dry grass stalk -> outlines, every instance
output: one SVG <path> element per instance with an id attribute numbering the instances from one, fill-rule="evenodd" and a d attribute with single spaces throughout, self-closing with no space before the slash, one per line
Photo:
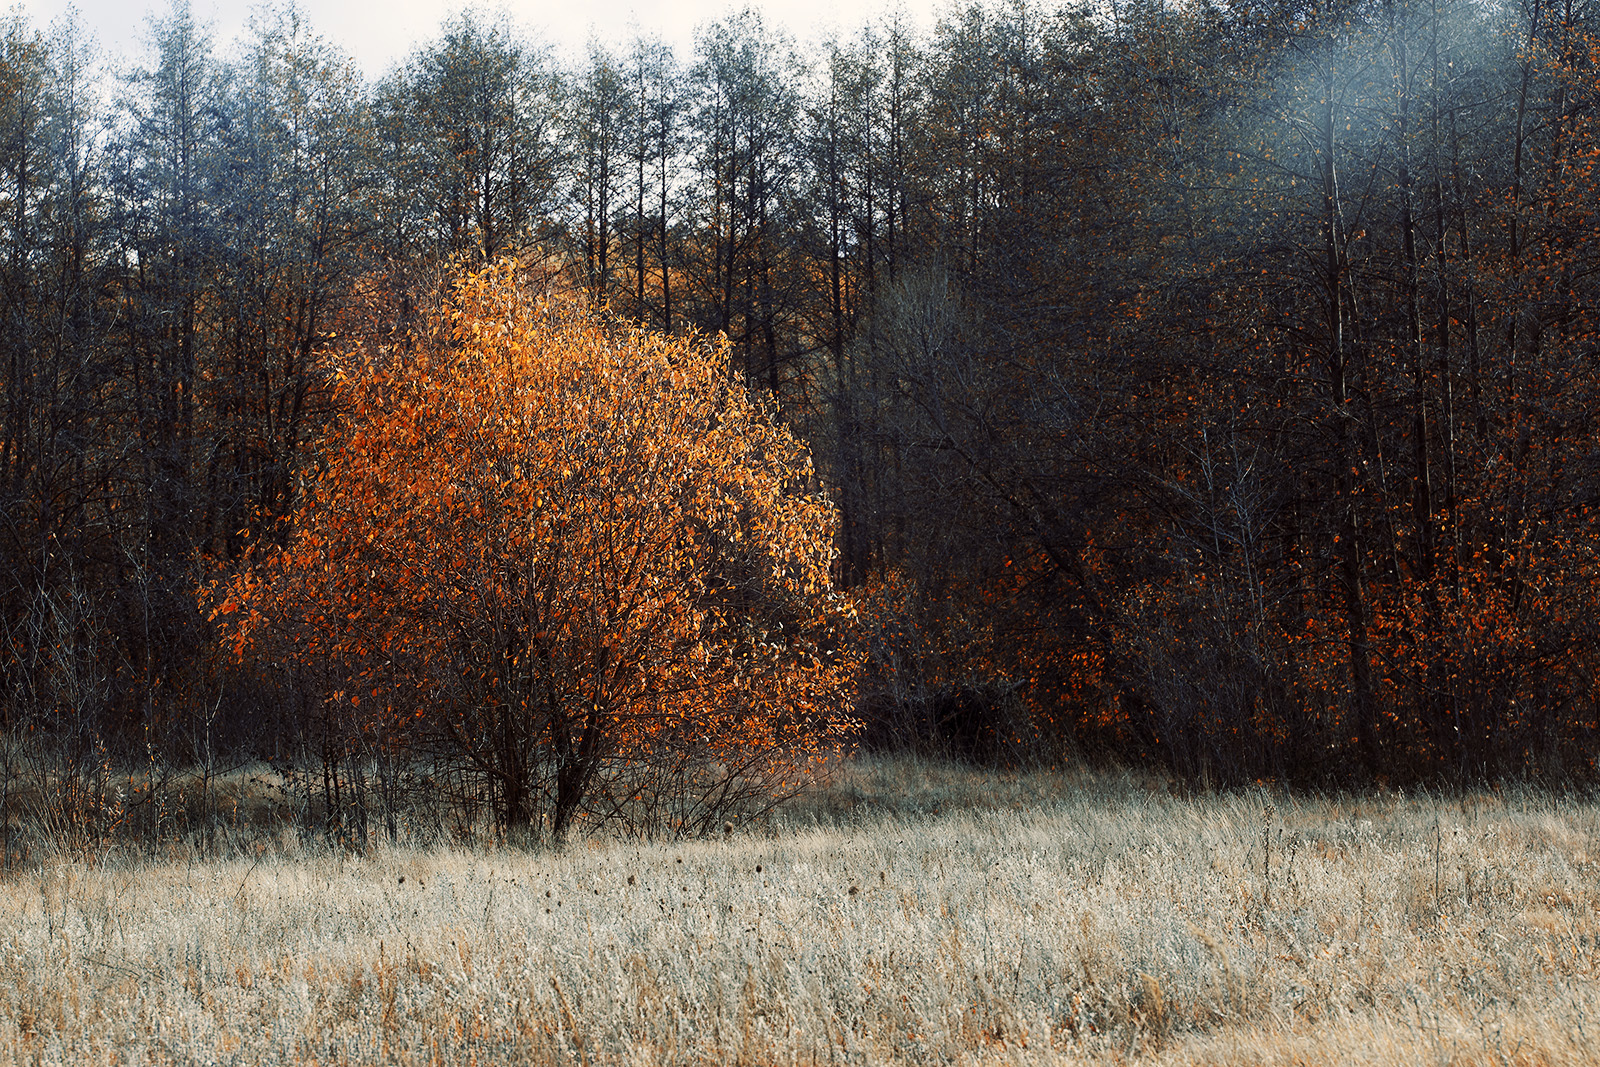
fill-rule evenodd
<path id="1" fill-rule="evenodd" d="M 766 834 L 738 832 L 700 843 L 653 846 L 595 842 L 546 853 L 390 849 L 356 857 L 279 850 L 217 862 L 63 863 L 12 876 L 0 900 L 0 1063 L 567 1063 L 582 1064 L 820 1063 L 1553 1064 L 1594 1063 L 1600 1026 L 1600 807 L 1532 792 L 1453 799 L 1385 797 L 1274 798 L 1283 851 L 1267 874 L 1260 796 L 1175 797 L 1137 780 L 947 775 L 944 792 L 892 763 L 845 771 L 839 789 Z M 871 798 L 897 791 L 904 808 L 885 812 Z"/>

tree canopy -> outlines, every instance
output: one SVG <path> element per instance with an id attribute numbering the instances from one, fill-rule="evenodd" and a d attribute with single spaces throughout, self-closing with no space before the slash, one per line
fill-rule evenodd
<path id="1" fill-rule="evenodd" d="M 702 778 L 702 806 L 672 816 L 704 828 L 756 788 L 799 784 L 806 760 L 845 736 L 855 668 L 848 602 L 831 588 L 836 513 L 815 479 L 806 450 L 728 372 L 726 346 L 607 326 L 578 305 L 530 292 L 508 260 L 464 279 L 415 347 L 355 351 L 334 375 L 340 415 L 335 440 L 302 489 L 287 539 L 241 572 L 216 610 L 232 622 L 234 645 L 324 673 L 358 728 L 397 735 L 410 726 L 488 778 L 501 826 L 526 829 L 540 817 L 558 839 L 580 813 L 635 819 L 664 774 Z"/>
<path id="2" fill-rule="evenodd" d="M 1584 3 L 1190 3 L 953 7 L 929 33 L 889 16 L 807 50 L 752 12 L 707 25 L 691 56 L 643 38 L 622 51 L 555 56 L 505 20 L 463 14 L 371 85 L 298 12 L 265 13 L 232 51 L 218 47 L 181 2 L 153 24 L 148 62 L 103 79 L 71 28 L 40 34 L 17 16 L 0 38 L 0 659 L 5 729 L 60 756 L 59 774 L 159 750 L 174 766 L 219 750 L 342 769 L 324 775 L 327 814 L 345 775 L 395 749 L 403 720 L 483 754 L 496 718 L 517 703 L 558 695 L 574 739 L 598 703 L 666 723 L 665 702 L 688 678 L 629 681 L 598 634 L 629 636 L 639 664 L 700 656 L 703 705 L 713 717 L 792 704 L 796 721 L 848 715 L 870 745 L 910 745 L 978 759 L 1152 764 L 1173 774 L 1238 783 L 1594 774 L 1599 452 L 1596 409 L 1595 12 Z M 655 352 L 684 374 L 716 337 L 717 370 L 754 450 L 720 475 L 673 400 L 617 395 L 617 411 L 662 424 L 652 451 L 607 429 L 616 467 L 555 452 L 519 459 L 492 419 L 531 420 L 508 383 L 473 377 L 465 321 L 498 322 L 481 302 L 577 293 L 526 320 L 546 322 L 578 351 Z M 506 494 L 543 492 L 539 521 L 583 528 L 585 553 L 628 534 L 663 545 L 673 514 L 690 532 L 678 552 L 635 553 L 640 578 L 682 585 L 670 604 L 631 600 L 626 617 L 577 610 L 633 587 L 616 542 L 616 568 L 561 573 L 535 551 L 545 526 L 453 545 L 474 579 L 447 584 L 418 556 L 363 592 L 356 560 L 408 539 L 464 502 L 532 507 Z M 266 657 L 284 669 L 244 672 L 195 593 L 252 572 L 285 626 L 289 604 L 343 606 L 343 628 L 313 628 L 322 659 Z M 755 650 L 826 648 L 786 581 L 822 587 L 822 571 L 857 604 L 864 640 L 856 686 L 787 669 L 768 689 Z M 548 728 L 481 762 L 501 821 L 532 821 L 560 793 Z M 786 486 L 733 515 L 689 498 L 643 504 L 636 480 L 700 464 L 702 490 L 734 493 L 727 470 L 768 471 Z M 358 421 L 431 381 L 457 413 L 359 437 Z M 388 517 L 371 545 L 332 512 L 335 490 Z M 347 569 L 270 571 L 269 545 Z M 548 411 L 550 441 L 585 442 L 576 414 Z M 480 273 L 507 255 L 525 274 L 515 294 Z M 528 471 L 565 463 L 578 481 L 562 496 Z M 594 749 L 618 769 L 628 748 L 616 730 Z M 567 632 L 566 651 L 543 654 L 530 634 Z M 577 389 L 557 360 L 539 370 L 552 389 Z"/>

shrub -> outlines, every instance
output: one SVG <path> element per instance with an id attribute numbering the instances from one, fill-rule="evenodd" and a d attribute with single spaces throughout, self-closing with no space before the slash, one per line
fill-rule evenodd
<path id="1" fill-rule="evenodd" d="M 426 740 L 481 784 L 501 829 L 518 836 L 542 825 L 558 839 L 578 821 L 622 820 L 635 829 L 689 832 L 719 825 L 730 809 L 802 780 L 809 764 L 846 735 L 855 666 L 849 605 L 830 585 L 836 510 L 818 487 L 805 449 L 729 374 L 725 347 L 610 326 L 572 302 L 531 292 L 507 262 L 460 281 L 441 315 L 407 351 L 353 352 L 335 382 L 344 415 L 318 469 L 304 484 L 291 531 L 225 589 L 216 609 L 237 654 L 321 673 L 325 712 L 348 717 L 353 730 L 389 745 Z"/>

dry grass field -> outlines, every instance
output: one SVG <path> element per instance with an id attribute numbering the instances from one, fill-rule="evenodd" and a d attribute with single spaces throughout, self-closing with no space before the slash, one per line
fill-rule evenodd
<path id="1" fill-rule="evenodd" d="M 1382 795 L 1307 798 L 1261 792 L 1182 797 L 1140 777 L 986 775 L 904 762 L 846 766 L 830 789 L 761 826 L 692 844 L 581 842 L 561 851 L 390 849 L 354 856 L 240 842 L 233 857 L 47 862 L 10 875 L 0 894 L 0 1063 L 85 1064 L 874 1064 L 879 1063 L 1572 1064 L 1600 1061 L 1600 805 L 1527 790 L 1449 797 Z"/>

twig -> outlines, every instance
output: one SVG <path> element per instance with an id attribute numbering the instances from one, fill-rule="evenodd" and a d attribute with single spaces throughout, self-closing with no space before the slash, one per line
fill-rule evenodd
<path id="1" fill-rule="evenodd" d="M 265 855 L 264 851 L 258 853 L 256 858 L 241 880 L 235 894 L 234 900 L 237 901 L 242 895 L 243 889 L 249 877 L 260 864 Z"/>

